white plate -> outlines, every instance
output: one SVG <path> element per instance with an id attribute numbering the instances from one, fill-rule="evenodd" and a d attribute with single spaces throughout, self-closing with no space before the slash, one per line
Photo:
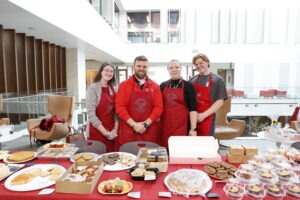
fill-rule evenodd
<path id="1" fill-rule="evenodd" d="M 8 160 L 9 154 L 8 156 L 3 158 L 3 161 L 6 163 L 13 164 L 22 163 L 35 159 L 37 157 L 37 153 L 35 152 L 34 151 L 34 156 L 26 160 L 20 161 L 15 162 L 11 161 Z"/>
<path id="2" fill-rule="evenodd" d="M 95 153 L 89 152 L 80 152 L 82 153 L 78 153 L 72 156 L 71 156 L 70 160 L 71 162 L 75 162 L 74 157 L 79 154 L 90 154 L 94 156 L 95 157 L 91 160 L 88 161 L 97 161 L 99 157 L 99 155 Z"/>
<path id="3" fill-rule="evenodd" d="M 122 152 L 112 152 L 110 153 L 102 154 L 101 157 L 104 156 L 106 156 L 110 154 L 117 153 L 120 155 L 124 155 L 129 157 L 133 159 L 135 161 L 130 165 L 125 165 L 119 162 L 115 163 L 114 165 L 110 165 L 106 164 L 104 166 L 104 170 L 109 171 L 117 171 L 129 169 L 135 166 L 137 157 L 136 156 L 136 155 L 130 153 Z"/>
<path id="4" fill-rule="evenodd" d="M 41 170 L 46 170 L 50 167 L 57 166 L 61 168 L 62 170 L 61 176 L 62 175 L 63 175 L 66 170 L 64 167 L 54 164 L 37 164 L 30 167 L 25 168 L 15 173 L 8 178 L 7 179 L 4 184 L 5 188 L 9 189 L 7 190 L 18 191 L 31 191 L 41 189 L 55 184 L 55 181 L 49 179 L 50 176 L 43 177 L 39 176 L 37 176 L 32 180 L 29 182 L 25 184 L 16 185 L 12 185 L 10 184 L 13 179 L 17 176 L 21 174 L 30 169 L 35 168 L 37 167 L 43 169 Z"/>
<path id="5" fill-rule="evenodd" d="M 212 182 L 208 175 L 204 172 L 200 170 L 190 169 L 182 169 L 180 170 L 192 171 L 196 173 L 204 179 L 205 183 L 204 185 L 205 185 L 202 190 L 196 193 L 189 193 L 189 194 L 185 192 L 178 191 L 170 186 L 168 183 L 168 180 L 172 174 L 176 173 L 177 171 L 171 173 L 166 176 L 164 180 L 164 183 L 169 190 L 174 193 L 182 195 L 205 195 L 212 187 Z"/>
<path id="6" fill-rule="evenodd" d="M 10 171 L 7 175 L 1 178 L 0 177 L 0 181 L 1 181 L 12 174 L 20 169 L 26 165 L 24 164 L 3 164 L 9 167 Z"/>

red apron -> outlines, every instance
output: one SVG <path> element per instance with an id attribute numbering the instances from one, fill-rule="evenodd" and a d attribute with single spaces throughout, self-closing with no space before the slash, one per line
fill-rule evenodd
<path id="1" fill-rule="evenodd" d="M 102 123 L 102 124 L 106 130 L 110 131 L 114 128 L 115 122 L 115 94 L 111 95 L 109 95 L 109 88 L 103 88 L 102 86 L 102 90 L 101 99 L 97 107 L 96 111 L 96 115 Z M 114 149 L 115 141 L 106 139 L 101 132 L 90 123 L 89 132 L 89 139 L 93 140 L 97 140 L 103 142 L 106 146 L 106 148 L 107 152 L 111 152 L 115 150 Z M 112 85 L 111 87 L 112 91 L 114 91 Z"/>
<path id="2" fill-rule="evenodd" d="M 152 95 L 149 91 L 150 89 L 146 80 L 144 87 L 144 91 L 134 91 L 134 83 L 132 90 L 129 100 L 128 108 L 128 112 L 133 120 L 136 122 L 142 122 L 146 120 L 150 115 L 152 111 L 153 106 L 152 99 Z M 119 137 L 117 137 L 117 143 L 116 150 L 119 150 L 120 146 L 128 142 L 137 141 L 149 141 L 157 143 L 159 142 L 159 123 L 156 121 L 152 122 L 152 123 L 143 134 L 136 133 L 133 128 L 128 125 L 124 120 L 120 119 L 119 126 L 120 130 L 119 131 Z"/>
<path id="3" fill-rule="evenodd" d="M 197 109 L 198 113 L 201 113 L 207 110 L 213 103 L 210 97 L 210 91 L 213 80 L 212 77 L 212 73 L 210 73 L 210 78 L 208 84 L 205 86 L 200 85 L 198 84 L 200 76 L 199 74 L 194 84 L 194 86 L 196 90 L 197 100 Z M 210 115 L 200 123 L 197 123 L 197 135 L 200 136 L 208 136 L 210 135 L 210 131 L 212 126 L 213 120 L 214 115 Z"/>
<path id="4" fill-rule="evenodd" d="M 169 81 L 166 86 L 162 94 L 163 98 L 163 105 L 164 111 L 162 115 L 161 120 L 162 140 L 161 145 L 165 147 L 168 147 L 168 140 L 170 136 L 186 136 L 187 134 L 188 114 L 189 114 L 184 98 L 184 84 L 182 80 L 181 84 L 182 88 L 169 88 L 170 81 Z"/>

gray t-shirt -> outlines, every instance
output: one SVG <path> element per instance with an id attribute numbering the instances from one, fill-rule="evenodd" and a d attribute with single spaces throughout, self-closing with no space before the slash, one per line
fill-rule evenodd
<path id="1" fill-rule="evenodd" d="M 228 97 L 224 81 L 223 81 L 222 77 L 219 76 L 213 73 L 212 74 L 213 82 L 211 86 L 210 95 L 211 98 L 214 104 L 215 100 L 216 101 L 221 99 L 226 100 Z M 201 75 L 197 84 L 205 86 L 209 82 L 210 76 L 211 75 Z M 193 85 L 199 75 L 197 75 L 193 77 L 188 81 L 191 82 Z"/>

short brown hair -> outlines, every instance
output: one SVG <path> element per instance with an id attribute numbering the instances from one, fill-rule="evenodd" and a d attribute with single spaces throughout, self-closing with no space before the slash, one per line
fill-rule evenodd
<path id="1" fill-rule="evenodd" d="M 210 62 L 208 57 L 204 54 L 198 54 L 194 56 L 192 60 L 192 63 L 195 64 L 196 60 L 200 58 L 205 61 L 208 62 L 209 66 L 210 64 Z"/>
<path id="2" fill-rule="evenodd" d="M 139 56 L 137 56 L 134 60 L 133 66 L 134 64 L 135 66 L 136 61 L 144 61 L 148 62 L 148 60 L 145 56 L 141 55 Z"/>

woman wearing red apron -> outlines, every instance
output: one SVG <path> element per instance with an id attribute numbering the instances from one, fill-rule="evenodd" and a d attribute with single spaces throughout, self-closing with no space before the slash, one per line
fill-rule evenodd
<path id="1" fill-rule="evenodd" d="M 193 57 L 193 63 L 196 69 L 199 73 L 199 75 L 194 76 L 191 80 L 196 90 L 197 98 L 196 96 L 197 102 L 198 115 L 197 120 L 198 121 L 197 128 L 197 136 L 213 136 L 215 131 L 215 113 L 223 106 L 224 100 L 228 98 L 224 81 L 221 77 L 217 75 L 210 72 L 209 68 L 210 62 L 207 56 L 203 54 L 199 54 Z"/>
<path id="2" fill-rule="evenodd" d="M 135 58 L 134 63 L 133 69 L 135 74 L 120 84 L 116 98 L 116 111 L 120 118 L 120 122 L 119 135 L 117 139 L 116 150 L 118 150 L 120 146 L 128 142 L 137 141 L 149 141 L 159 143 L 160 134 L 159 131 L 159 125 L 158 120 L 162 112 L 162 99 L 160 89 L 158 85 L 147 76 L 148 66 L 148 59 L 144 56 L 139 56 Z"/>
<path id="3" fill-rule="evenodd" d="M 95 78 L 95 82 L 89 86 L 86 96 L 86 102 L 88 114 L 88 118 L 90 123 L 89 130 L 89 139 L 93 140 L 97 140 L 103 142 L 106 146 L 107 152 L 111 152 L 115 150 L 115 143 L 114 139 L 117 137 L 118 123 L 115 117 L 115 91 L 113 87 L 115 82 L 114 73 L 114 67 L 107 63 L 103 63 L 100 68 Z"/>
<path id="4" fill-rule="evenodd" d="M 179 60 L 171 60 L 168 64 L 168 71 L 170 75 L 171 79 L 162 83 L 161 83 L 160 87 L 162 92 L 163 100 L 163 108 L 164 108 L 160 123 L 161 131 L 162 136 L 161 145 L 168 148 L 168 140 L 170 136 L 179 136 L 196 135 L 197 115 L 196 93 L 194 88 L 192 84 L 182 79 L 181 74 L 181 66 Z"/>

